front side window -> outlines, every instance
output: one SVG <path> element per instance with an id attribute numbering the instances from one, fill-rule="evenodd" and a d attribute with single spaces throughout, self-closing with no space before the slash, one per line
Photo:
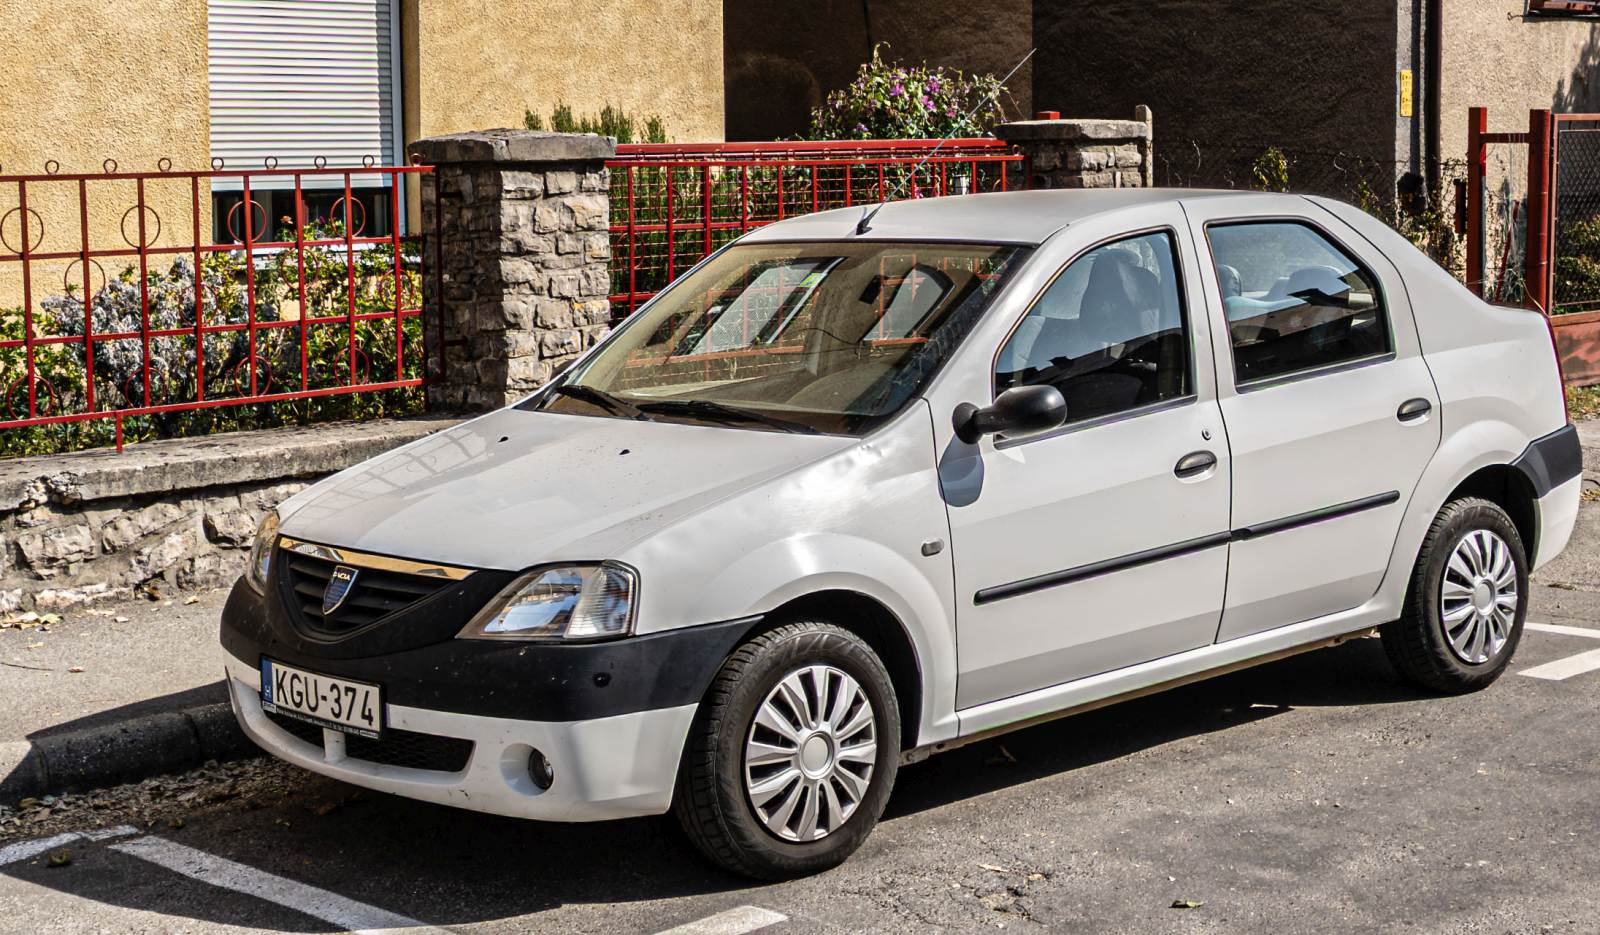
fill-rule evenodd
<path id="1" fill-rule="evenodd" d="M 860 435 L 895 415 L 954 351 L 1029 251 L 1002 245 L 854 242 L 737 245 L 716 255 L 631 317 L 588 361 L 553 388 L 521 406 L 553 411 L 668 421 L 692 421 L 760 429 Z"/>
<path id="2" fill-rule="evenodd" d="M 1039 298 L 998 355 L 995 377 L 996 393 L 1021 385 L 1046 384 L 1056 386 L 1066 399 L 1069 423 L 1092 419 L 1190 395 L 1190 347 L 1171 233 L 1159 232 L 1122 240 L 1093 249 L 1068 265 Z"/>
<path id="3" fill-rule="evenodd" d="M 1375 277 L 1316 229 L 1294 221 L 1213 225 L 1208 233 L 1230 337 L 1237 383 L 1242 384 L 1386 354 L 1392 349 L 1386 310 Z"/>

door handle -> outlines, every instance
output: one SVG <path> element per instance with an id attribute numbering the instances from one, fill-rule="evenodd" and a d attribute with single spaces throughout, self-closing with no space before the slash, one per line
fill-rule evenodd
<path id="1" fill-rule="evenodd" d="M 1204 450 L 1189 453 L 1179 459 L 1174 469 L 1175 475 L 1180 478 L 1189 478 L 1203 473 L 1216 465 L 1217 459 L 1213 452 Z"/>
<path id="2" fill-rule="evenodd" d="M 1413 398 L 1402 403 L 1398 408 L 1396 415 L 1397 419 L 1402 422 L 1411 422 L 1421 418 L 1431 412 L 1432 404 L 1425 398 Z"/>

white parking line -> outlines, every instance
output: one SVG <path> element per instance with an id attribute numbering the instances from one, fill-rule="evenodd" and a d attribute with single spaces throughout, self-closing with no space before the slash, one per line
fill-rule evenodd
<path id="1" fill-rule="evenodd" d="M 1519 675 L 1546 680 L 1564 680 L 1571 677 L 1600 669 L 1600 650 L 1591 650 L 1518 671 Z M 1530 622 L 1524 622 L 1525 629 L 1561 635 L 1600 639 L 1600 629 Z"/>
<path id="2" fill-rule="evenodd" d="M 657 933 L 657 935 L 743 935 L 787 920 L 787 916 L 767 909 L 747 905 L 724 911 L 711 916 Z"/>
<path id="3" fill-rule="evenodd" d="M 114 849 L 211 885 L 263 899 L 356 933 L 407 935 L 425 935 L 444 931 L 409 918 L 353 900 L 332 892 L 288 879 L 157 837 L 144 837 L 114 845 Z"/>
<path id="4" fill-rule="evenodd" d="M 1566 635 L 1600 639 L 1600 629 L 1541 623 L 1526 622 L 1523 627 L 1530 630 Z"/>
<path id="5" fill-rule="evenodd" d="M 1581 674 L 1600 669 L 1600 649 L 1595 649 L 1519 671 L 1519 675 L 1548 680 L 1563 680 Z"/>
<path id="6" fill-rule="evenodd" d="M 83 841 L 97 841 L 137 834 L 138 830 L 132 826 L 123 825 L 80 832 L 69 832 L 46 838 L 16 843 L 0 849 L 0 866 L 25 861 L 59 848 Z"/>

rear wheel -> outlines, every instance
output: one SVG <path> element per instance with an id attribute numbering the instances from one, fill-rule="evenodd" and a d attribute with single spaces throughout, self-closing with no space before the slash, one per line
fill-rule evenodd
<path id="1" fill-rule="evenodd" d="M 1406 679 L 1434 691 L 1457 693 L 1475 690 L 1494 682 L 1509 664 L 1521 635 L 1528 601 L 1527 561 L 1523 543 L 1509 516 L 1497 504 L 1478 498 L 1466 498 L 1448 503 L 1433 521 L 1414 569 L 1402 618 L 1382 628 L 1383 644 L 1392 663 Z"/>
<path id="2" fill-rule="evenodd" d="M 712 861 L 735 873 L 761 879 L 781 879 L 813 873 L 840 864 L 860 846 L 877 821 L 887 801 L 898 767 L 900 724 L 894 688 L 880 659 L 858 636 L 821 620 L 791 623 L 754 637 L 735 651 L 714 680 L 693 726 L 682 766 L 674 809 L 690 840 Z"/>

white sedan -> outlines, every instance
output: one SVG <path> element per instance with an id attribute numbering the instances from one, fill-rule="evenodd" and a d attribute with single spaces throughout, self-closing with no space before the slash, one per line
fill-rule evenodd
<path id="1" fill-rule="evenodd" d="M 1565 548 L 1579 504 L 1580 457 L 1546 320 L 1536 312 L 1482 303 L 1388 227 L 1344 203 L 1291 195 L 1123 190 L 984 194 L 824 212 L 762 227 L 704 260 L 533 397 L 341 472 L 290 499 L 263 523 L 249 572 L 233 591 L 221 628 L 232 698 L 245 732 L 279 757 L 351 783 L 438 803 L 526 818 L 585 821 L 676 811 L 689 837 L 718 865 L 760 879 L 806 874 L 843 862 L 879 820 L 900 764 L 994 733 L 1377 629 L 1403 676 L 1442 693 L 1482 689 L 1504 671 L 1522 635 L 1530 571 Z"/>

